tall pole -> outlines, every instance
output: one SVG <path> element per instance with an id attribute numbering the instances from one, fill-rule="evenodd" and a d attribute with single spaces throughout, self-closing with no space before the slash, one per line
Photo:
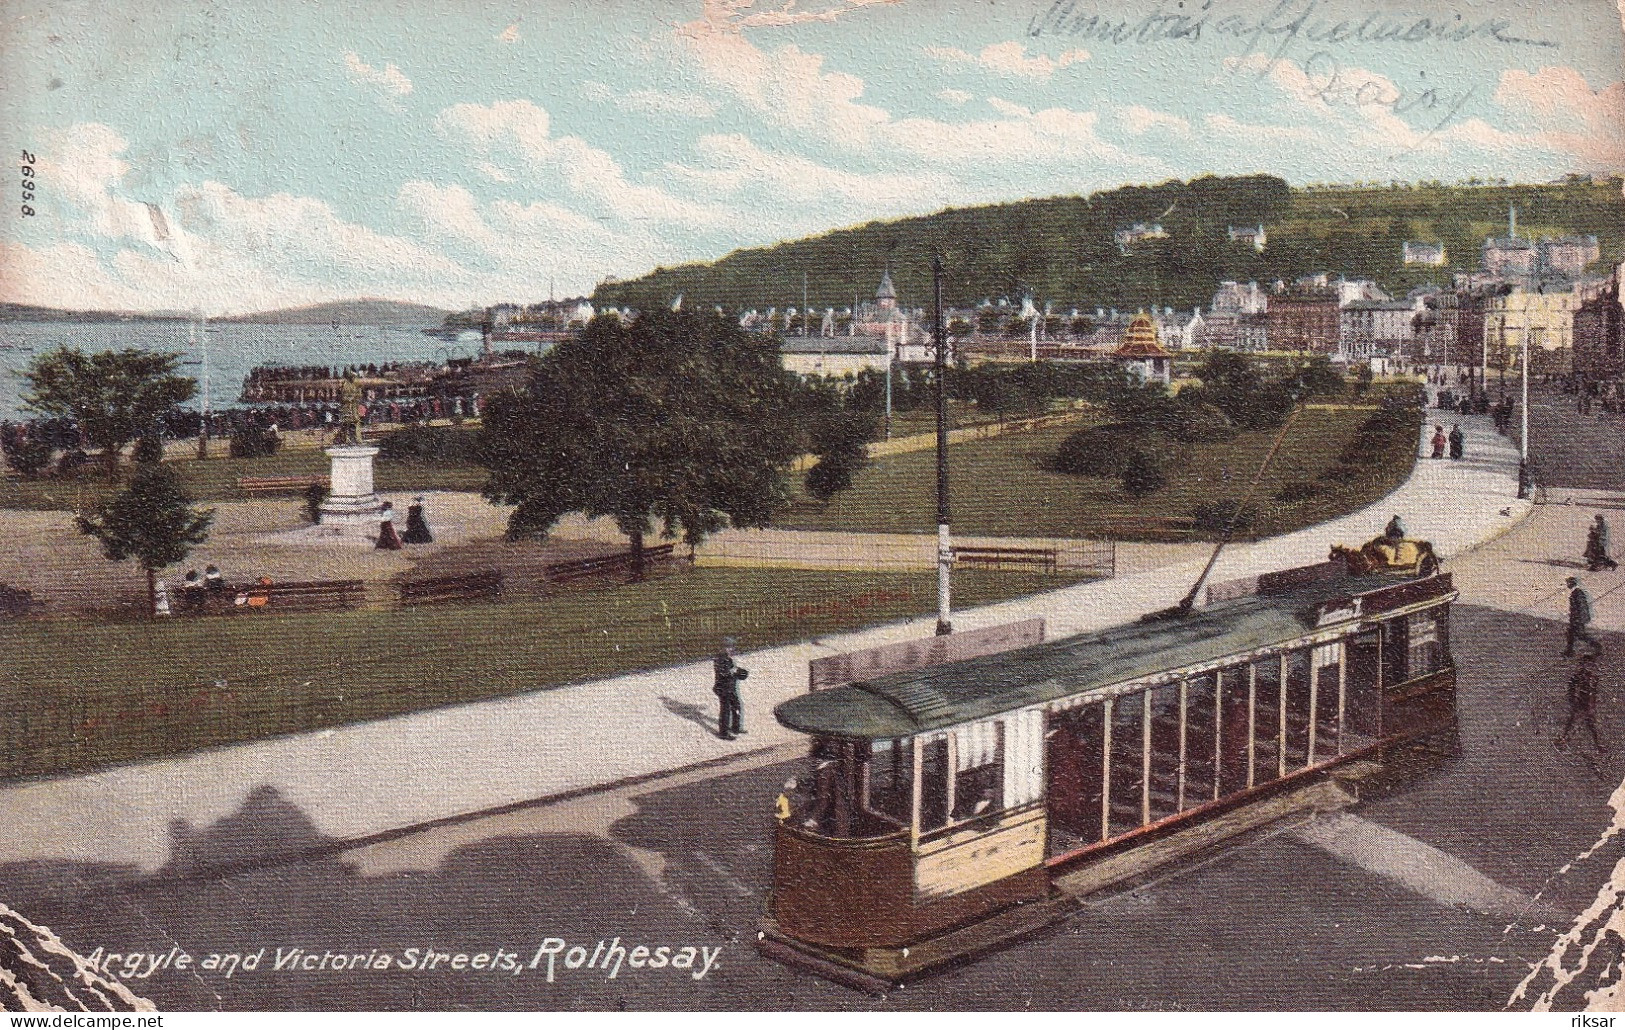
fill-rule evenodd
<path id="1" fill-rule="evenodd" d="M 1529 357 L 1528 344 L 1529 328 L 1527 323 L 1522 327 L 1521 340 L 1521 412 L 1520 461 L 1518 483 L 1518 498 L 1524 499 L 1528 498 L 1530 485 L 1528 471 L 1529 443 Z"/>
<path id="2" fill-rule="evenodd" d="M 206 324 L 201 332 L 201 357 L 202 379 L 200 424 L 197 455 L 198 459 L 206 459 L 208 455 L 209 419 L 209 373 Z M 196 333 L 203 317 L 199 308 L 193 323 L 193 331 Z"/>
<path id="3" fill-rule="evenodd" d="M 951 616 L 950 576 L 953 557 L 950 536 L 947 451 L 948 437 L 946 335 L 943 321 L 942 276 L 943 269 L 940 254 L 935 254 L 932 261 L 934 304 L 933 322 L 934 356 L 936 379 L 936 455 L 938 546 L 938 616 L 936 626 L 936 635 L 946 635 L 952 633 Z"/>

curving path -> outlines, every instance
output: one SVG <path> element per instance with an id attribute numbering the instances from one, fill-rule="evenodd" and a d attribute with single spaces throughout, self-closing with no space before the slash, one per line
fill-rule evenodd
<path id="1" fill-rule="evenodd" d="M 131 874 L 149 873 L 170 863 L 174 843 L 241 810 L 252 792 L 262 799 L 270 792 L 299 811 L 324 839 L 352 841 L 430 822 L 658 773 L 800 739 L 772 721 L 772 706 L 805 690 L 809 658 L 930 635 L 928 619 L 763 650 L 742 657 L 752 674 L 745 690 L 747 736 L 730 744 L 715 737 L 709 662 L 691 663 L 539 692 L 228 747 L 87 774 L 27 783 L 0 790 L 0 864 L 37 860 L 111 864 Z M 1332 543 L 1361 542 L 1377 534 L 1393 512 L 1403 516 L 1413 536 L 1431 539 L 1444 557 L 1461 553 L 1508 530 L 1530 507 L 1515 499 L 1517 456 L 1485 418 L 1465 419 L 1468 458 L 1460 462 L 1420 460 L 1410 479 L 1377 505 L 1310 529 L 1227 550 L 1209 582 L 1321 561 Z M 956 629 L 973 629 L 1042 615 L 1053 637 L 1104 627 L 1178 602 L 1200 570 L 1203 558 L 955 614 Z"/>

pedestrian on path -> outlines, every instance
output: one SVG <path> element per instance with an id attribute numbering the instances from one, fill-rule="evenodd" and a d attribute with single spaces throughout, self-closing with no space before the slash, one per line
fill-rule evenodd
<path id="1" fill-rule="evenodd" d="M 1567 694 L 1569 713 L 1564 728 L 1555 742 L 1558 749 L 1564 746 L 1577 721 L 1583 721 L 1592 738 L 1595 749 L 1599 751 L 1608 750 L 1600 739 L 1595 720 L 1595 713 L 1598 697 L 1599 677 L 1597 673 L 1595 655 L 1582 657 L 1568 683 Z"/>
<path id="2" fill-rule="evenodd" d="M 746 732 L 742 724 L 742 703 L 738 687 L 739 682 L 747 678 L 750 673 L 735 662 L 735 641 L 732 637 L 723 639 L 723 648 L 714 658 L 714 691 L 719 701 L 718 736 L 728 741 Z"/>
<path id="3" fill-rule="evenodd" d="M 1563 657 L 1573 657 L 1576 640 L 1583 640 L 1593 648 L 1593 655 L 1601 653 L 1603 649 L 1600 643 L 1590 632 L 1588 627 L 1593 617 L 1593 611 L 1590 596 L 1575 577 L 1568 577 L 1566 583 L 1570 589 L 1567 637 L 1567 644 Z"/>
<path id="4" fill-rule="evenodd" d="M 1432 447 L 1431 459 L 1443 459 L 1448 441 L 1442 425 L 1436 425 L 1434 434 L 1431 441 Z"/>
<path id="5" fill-rule="evenodd" d="M 1464 455 L 1464 444 L 1465 438 L 1459 424 L 1454 424 L 1448 437 L 1450 457 L 1455 460 L 1460 460 Z"/>
<path id="6" fill-rule="evenodd" d="M 1593 572 L 1605 569 L 1613 570 L 1619 567 L 1611 557 L 1611 538 L 1610 529 L 1603 515 L 1599 513 L 1595 517 L 1595 521 L 1589 529 L 1584 555 L 1588 570 Z"/>

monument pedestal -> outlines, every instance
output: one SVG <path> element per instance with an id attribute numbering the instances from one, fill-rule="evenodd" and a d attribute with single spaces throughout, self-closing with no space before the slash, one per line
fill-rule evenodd
<path id="1" fill-rule="evenodd" d="M 341 529 L 358 528 L 374 534 L 383 517 L 383 502 L 373 490 L 373 460 L 379 452 L 379 447 L 362 444 L 333 446 L 325 449 L 331 463 L 329 495 L 320 508 L 320 526 Z"/>

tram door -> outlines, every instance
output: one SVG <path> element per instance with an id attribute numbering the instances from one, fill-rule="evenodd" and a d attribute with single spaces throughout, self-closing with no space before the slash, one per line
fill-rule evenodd
<path id="1" fill-rule="evenodd" d="M 1347 639 L 1347 678 L 1345 724 L 1347 736 L 1343 748 L 1346 753 L 1376 741 L 1381 735 L 1382 657 L 1382 635 L 1376 628 Z"/>
<path id="2" fill-rule="evenodd" d="M 1065 711 L 1051 713 L 1048 717 L 1046 744 L 1049 781 L 1047 787 L 1049 838 L 1048 853 L 1055 856 L 1102 840 L 1102 821 L 1104 709 L 1100 703 L 1091 703 Z"/>

